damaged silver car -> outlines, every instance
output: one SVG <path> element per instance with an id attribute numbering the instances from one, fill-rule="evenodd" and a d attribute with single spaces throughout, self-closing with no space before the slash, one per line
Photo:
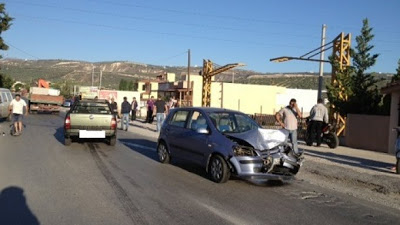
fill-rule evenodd
<path id="1" fill-rule="evenodd" d="M 203 166 L 210 176 L 210 179 L 218 183 L 226 182 L 232 174 L 245 179 L 268 180 L 288 180 L 298 173 L 302 163 L 302 159 L 295 156 L 291 147 L 287 142 L 288 133 L 283 130 L 274 130 L 262 129 L 256 122 L 246 115 L 238 111 L 228 110 L 217 108 L 202 108 L 194 107 L 192 108 L 180 108 L 172 110 L 169 114 L 162 127 L 158 142 L 157 150 L 160 162 L 165 163 L 169 163 L 172 158 L 178 158 Z"/>

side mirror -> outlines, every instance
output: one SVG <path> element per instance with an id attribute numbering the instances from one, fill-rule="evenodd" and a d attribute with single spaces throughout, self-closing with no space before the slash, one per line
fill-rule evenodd
<path id="1" fill-rule="evenodd" d="M 209 134 L 209 133 L 208 129 L 204 128 L 198 128 L 196 131 L 197 133 L 202 134 Z"/>

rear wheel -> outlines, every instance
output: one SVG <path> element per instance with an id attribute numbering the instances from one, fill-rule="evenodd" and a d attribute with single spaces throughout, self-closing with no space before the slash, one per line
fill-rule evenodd
<path id="1" fill-rule="evenodd" d="M 158 144 L 157 151 L 159 157 L 159 161 L 162 163 L 168 164 L 170 161 L 170 155 L 166 146 L 165 143 L 161 142 Z"/>
<path id="2" fill-rule="evenodd" d="M 64 145 L 67 146 L 71 145 L 72 141 L 71 138 L 64 137 Z"/>
<path id="3" fill-rule="evenodd" d="M 228 166 L 225 160 L 219 155 L 214 155 L 210 160 L 209 171 L 211 180 L 217 183 L 224 183 L 228 181 L 230 177 L 230 171 Z"/>
<path id="4" fill-rule="evenodd" d="M 332 149 L 336 148 L 339 144 L 339 140 L 336 134 L 334 133 L 328 133 L 324 139 L 328 146 Z"/>
<path id="5" fill-rule="evenodd" d="M 108 140 L 109 145 L 111 146 L 115 146 L 116 144 L 116 137 L 114 136 L 115 137 L 110 137 Z"/>

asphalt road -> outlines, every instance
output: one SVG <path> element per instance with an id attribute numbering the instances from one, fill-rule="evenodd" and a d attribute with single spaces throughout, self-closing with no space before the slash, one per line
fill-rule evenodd
<path id="1" fill-rule="evenodd" d="M 158 164 L 155 149 L 155 140 L 140 135 L 140 129 L 136 128 L 138 135 L 120 131 L 117 145 L 113 148 L 104 143 L 93 142 L 85 143 L 75 143 L 67 147 L 63 145 L 62 117 L 54 115 L 30 115 L 25 120 L 26 128 L 22 136 L 14 137 L 8 135 L 0 137 L 0 224 L 181 224 L 336 224 L 399 224 L 400 216 L 399 211 L 316 186 L 301 180 L 280 184 L 260 183 L 256 184 L 233 178 L 225 184 L 216 184 L 207 179 L 205 172 L 200 168 L 176 161 L 169 165 Z M 8 123 L 3 121 L 0 125 L 0 132 L 8 131 Z"/>

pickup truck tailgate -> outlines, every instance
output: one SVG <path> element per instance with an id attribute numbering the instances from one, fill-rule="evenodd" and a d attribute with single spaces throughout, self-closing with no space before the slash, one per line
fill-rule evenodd
<path id="1" fill-rule="evenodd" d="M 110 130 L 112 118 L 112 115 L 91 114 L 77 114 L 71 113 L 70 116 L 71 125 L 71 129 L 88 130 Z"/>

